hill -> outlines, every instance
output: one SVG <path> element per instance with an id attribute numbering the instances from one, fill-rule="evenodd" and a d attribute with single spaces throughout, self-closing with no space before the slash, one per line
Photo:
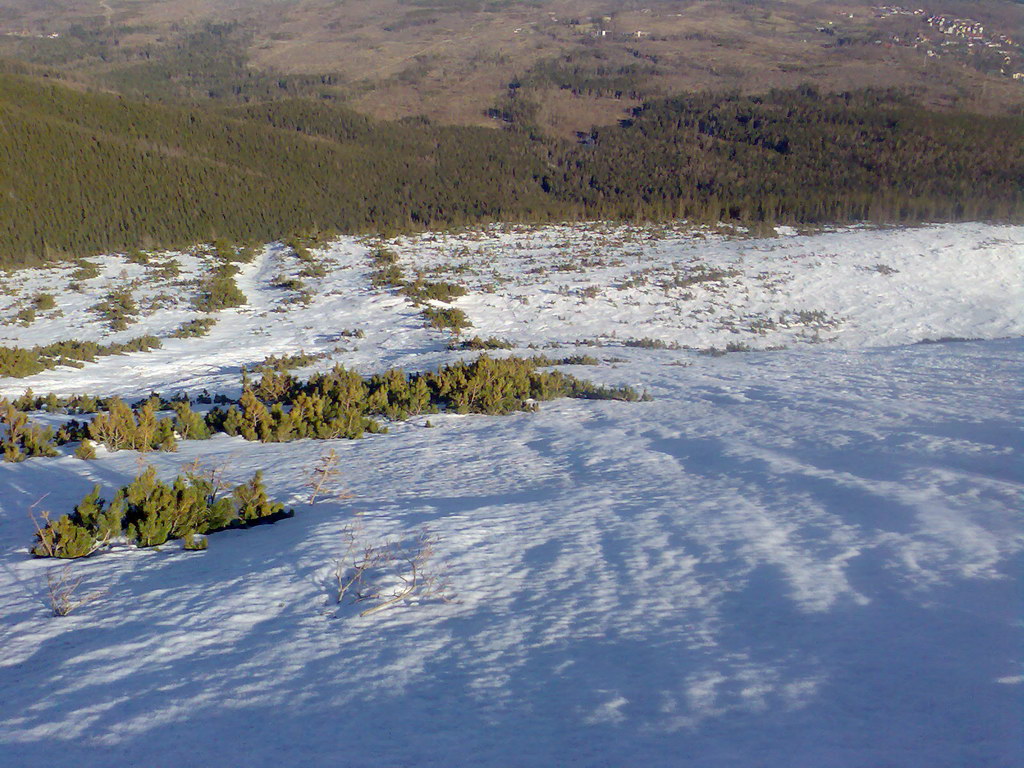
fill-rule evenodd
<path id="1" fill-rule="evenodd" d="M 826 92 L 872 87 L 900 87 L 928 104 L 977 112 L 1013 112 L 1024 106 L 1024 85 L 1012 77 L 1023 70 L 1024 5 L 998 0 L 931 2 L 914 9 L 857 2 L 839 5 L 823 0 L 770 0 L 756 3 L 733 0 L 501 0 L 403 0 L 222 2 L 218 0 L 70 0 L 58 4 L 13 0 L 0 19 L 0 54 L 60 69 L 82 82 L 160 100 L 260 100 L 298 95 L 339 99 L 367 114 L 387 119 L 421 115 L 444 124 L 488 125 L 487 110 L 513 87 L 524 89 L 539 106 L 539 123 L 546 132 L 565 137 L 619 120 L 642 101 L 701 91 L 739 90 L 747 95 L 809 82 Z"/>
<path id="2" fill-rule="evenodd" d="M 243 242 L 281 238 L 297 233 L 409 230 L 496 220 L 531 221 L 589 217 L 792 223 L 868 220 L 882 222 L 1018 217 L 1024 203 L 1024 118 L 933 112 L 895 93 L 869 91 L 828 97 L 808 88 L 749 97 L 732 94 L 695 96 L 651 102 L 621 125 L 595 130 L 581 144 L 548 137 L 536 125 L 537 105 L 518 93 L 499 105 L 506 131 L 466 126 L 436 126 L 423 119 L 380 123 L 336 104 L 305 99 L 227 107 L 163 105 L 77 89 L 36 76 L 0 74 L 0 215 L 9 225 L 0 236 L 0 254 L 10 263 L 134 247 L 167 246 L 221 237 Z"/>
<path id="3" fill-rule="evenodd" d="M 506 344 L 489 355 L 547 356 L 545 371 L 649 393 L 646 402 L 558 398 L 510 415 L 466 414 L 455 409 L 378 419 L 386 428 L 359 439 L 325 436 L 277 442 L 179 433 L 175 451 L 95 448 L 95 458 L 79 458 L 77 441 L 25 461 L 0 461 L 1 744 L 4 763 L 25 768 L 187 765 L 544 768 L 551 766 L 892 766 L 896 768 L 998 768 L 1022 763 L 1020 568 L 1023 550 L 1020 410 L 1024 322 L 1024 227 L 976 224 L 731 237 L 713 229 L 594 225 L 501 227 L 368 243 L 346 236 L 312 249 L 322 276 L 306 280 L 305 301 L 289 285 L 310 264 L 282 243 L 259 248 L 235 276 L 247 303 L 208 315 L 190 304 L 217 259 L 206 249 L 154 254 L 146 264 L 116 254 L 93 259 L 97 274 L 69 287 L 73 265 L 21 271 L 0 303 L 5 321 L 43 293 L 58 300 L 30 323 L 0 326 L 0 336 L 26 346 L 79 337 L 105 343 L 144 333 L 163 337 L 163 347 L 0 381 L 0 394 L 29 402 L 31 423 L 41 428 L 91 420 L 111 402 L 61 403 L 57 395 L 119 396 L 144 408 L 154 390 L 164 395 L 157 418 L 173 418 L 186 404 L 205 415 L 239 397 L 243 365 L 267 406 L 286 366 L 302 382 L 342 366 L 382 380 L 475 358 L 470 333 Z M 221 499 L 260 470 L 267 497 L 295 511 L 291 516 L 148 547 L 118 534 L 88 558 L 33 558 L 34 518 L 67 514 L 95 489 L 108 502 L 148 466 L 166 483 L 183 473 L 215 481 Z M 413 297 L 375 281 L 382 244 L 402 271 L 458 283 L 466 294 L 435 306 L 462 310 L 474 326 L 458 337 L 425 324 Z M 95 309 L 114 287 L 131 294 L 139 309 L 129 328 L 114 332 Z M 400 558 L 422 552 L 419 574 L 447 582 L 371 613 L 411 575 Z M 309 481 L 333 452 L 337 472 L 315 499 Z M 393 553 L 344 593 L 362 558 Z M 174 335 L 184 322 L 213 317 L 206 334 Z M 62 593 L 70 615 L 53 616 Z"/>
<path id="4" fill-rule="evenodd" d="M 507 209 L 514 215 L 546 203 L 535 177 L 540 164 L 524 140 L 509 136 L 497 143 L 491 130 L 374 124 L 340 107 L 328 108 L 334 138 L 301 132 L 302 114 L 316 105 L 288 103 L 229 116 L 208 110 L 149 104 L 100 93 L 87 93 L 18 76 L 0 76 L 0 216 L 11 225 L 0 238 L 0 252 L 10 258 L 81 255 L 105 249 L 185 243 L 218 236 L 247 241 L 324 228 L 352 231 L 501 217 Z M 296 127 L 273 127 L 275 113 L 282 124 L 298 120 Z"/>

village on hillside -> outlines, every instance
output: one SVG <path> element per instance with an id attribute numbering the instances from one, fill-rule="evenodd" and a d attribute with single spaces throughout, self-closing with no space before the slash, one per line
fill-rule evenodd
<path id="1" fill-rule="evenodd" d="M 912 10 L 899 6 L 887 5 L 875 8 L 877 18 L 906 17 L 918 17 L 927 27 L 911 37 L 893 34 L 886 40 L 876 40 L 875 43 L 908 46 L 924 51 L 929 58 L 938 58 L 945 55 L 950 55 L 965 58 L 976 67 L 991 74 L 998 73 L 1024 83 L 1024 46 L 1020 37 L 1014 38 L 1007 34 L 986 29 L 982 23 L 973 19 L 955 17 L 948 14 L 932 14 L 921 8 Z"/>

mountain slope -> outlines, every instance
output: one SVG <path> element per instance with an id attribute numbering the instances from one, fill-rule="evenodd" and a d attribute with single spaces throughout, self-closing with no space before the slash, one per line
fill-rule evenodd
<path id="1" fill-rule="evenodd" d="M 522 354 L 590 354 L 596 364 L 565 369 L 596 382 L 647 388 L 649 402 L 559 400 L 510 416 L 431 414 L 389 424 L 390 432 L 361 439 L 258 444 L 238 437 L 180 441 L 177 452 L 100 451 L 93 461 L 62 455 L 0 465 L 0 745 L 5 762 L 21 766 L 341 765 L 363 768 L 479 766 L 680 766 L 997 768 L 1021 763 L 1022 674 L 1019 581 L 1024 551 L 1021 494 L 1024 228 L 973 224 L 873 231 L 866 228 L 761 239 L 594 224 L 588 227 L 500 228 L 395 241 L 401 266 L 461 275 L 470 293 L 456 300 L 483 334 L 505 334 Z M 270 246 L 238 276 L 251 306 L 227 310 L 208 338 L 169 341 L 151 368 L 146 353 L 2 383 L 4 393 L 90 390 L 134 396 L 237 384 L 241 365 L 303 345 L 364 371 L 429 368 L 468 353 L 446 348 L 447 336 L 415 325 L 412 304 L 392 290 L 371 286 L 369 247 L 346 237 L 320 251 L 329 274 L 314 284 L 308 307 L 271 286 L 272 275 L 300 266 L 282 247 Z M 118 545 L 71 565 L 82 595 L 101 595 L 62 619 L 49 615 L 46 580 L 66 563 L 30 557 L 31 508 L 65 512 L 98 482 L 106 499 L 146 464 L 168 479 L 186 467 L 217 468 L 233 484 L 264 468 L 269 493 L 297 510 L 276 524 L 212 534 L 206 552 Z M 412 542 L 423 527 L 438 537 L 430 573 L 447 571 L 454 601 L 423 600 L 362 617 L 364 603 L 338 603 L 337 566 L 353 533 L 361 543 Z M 789 339 L 789 349 L 716 354 L 630 343 L 643 337 L 694 344 Z M 341 461 L 336 491 L 311 504 L 308 471 L 332 448 Z M 48 341 L 79 329 L 71 315 L 4 331 Z M 25 292 L 57 289 L 65 269 L 40 269 L 18 275 Z M 183 307 L 159 305 L 138 322 L 158 333 L 182 319 Z M 819 337 L 792 326 L 798 312 L 843 315 Z M 86 290 L 101 295 L 107 275 L 144 268 L 111 255 Z M 912 344 L 923 337 L 986 335 L 976 341 Z M 190 279 L 196 259 L 170 253 Z M 65 413 L 36 413 L 40 422 L 62 421 Z M 590 265 L 576 272 L 568 255 Z"/>

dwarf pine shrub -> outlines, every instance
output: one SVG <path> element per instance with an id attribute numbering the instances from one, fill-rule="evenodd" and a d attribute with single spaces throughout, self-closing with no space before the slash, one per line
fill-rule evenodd
<path id="1" fill-rule="evenodd" d="M 562 362 L 543 358 L 491 358 L 485 355 L 471 362 L 457 362 L 436 371 L 409 375 L 396 368 L 366 379 L 340 365 L 327 372 L 315 374 L 304 383 L 290 378 L 288 395 L 270 404 L 260 396 L 260 388 L 246 386 L 239 404 L 212 411 L 207 418 L 209 429 L 248 439 L 275 442 L 306 438 L 358 437 L 381 429 L 372 419 L 373 415 L 395 420 L 446 409 L 462 413 L 500 414 L 534 409 L 536 402 L 565 396 L 636 401 L 641 396 L 630 387 L 610 388 L 590 384 L 558 371 L 542 371 L 538 368 Z M 591 360 L 572 360 L 583 365 Z"/>
<path id="2" fill-rule="evenodd" d="M 95 263 L 82 258 L 75 261 L 76 267 L 75 271 L 70 276 L 71 280 L 75 282 L 80 282 L 98 277 L 100 273 L 99 266 Z"/>
<path id="3" fill-rule="evenodd" d="M 433 394 L 426 379 L 421 376 L 408 377 L 404 372 L 398 369 L 392 369 L 383 374 L 372 377 L 368 384 L 368 394 L 366 400 L 366 407 L 369 412 L 377 413 L 394 420 L 403 420 L 412 415 L 436 411 L 433 401 Z"/>
<path id="4" fill-rule="evenodd" d="M 157 480 L 155 468 L 149 467 L 129 485 L 119 491 L 111 505 L 111 509 L 123 515 L 123 523 L 128 539 L 142 547 L 161 545 L 174 535 L 180 537 L 196 531 L 203 523 L 203 514 L 208 508 L 196 487 L 179 477 L 171 487 Z"/>
<path id="5" fill-rule="evenodd" d="M 107 541 L 120 535 L 122 524 L 122 511 L 116 507 L 106 508 L 100 496 L 100 488 L 97 484 L 75 507 L 72 519 L 79 525 L 85 528 L 97 541 Z"/>
<path id="6" fill-rule="evenodd" d="M 236 487 L 232 495 L 237 518 L 245 523 L 268 522 L 279 518 L 285 510 L 283 504 L 270 501 L 267 496 L 263 481 L 262 471 L 257 471 L 251 480 Z"/>
<path id="7" fill-rule="evenodd" d="M 175 414 L 173 421 L 173 432 L 185 440 L 201 440 L 210 438 L 211 433 L 204 416 L 193 411 L 188 401 L 179 400 L 172 403 L 172 408 Z"/>
<path id="8" fill-rule="evenodd" d="M 136 247 L 127 249 L 124 255 L 126 260 L 130 263 L 144 266 L 150 264 L 150 256 Z"/>
<path id="9" fill-rule="evenodd" d="M 285 372 L 272 369 L 265 369 L 254 387 L 255 394 L 265 402 L 271 403 L 284 402 L 295 396 L 299 390 L 299 382 L 297 378 Z"/>
<path id="10" fill-rule="evenodd" d="M 371 255 L 373 269 L 370 274 L 371 285 L 375 287 L 386 287 L 401 288 L 404 283 L 404 273 L 398 263 L 399 259 L 395 252 L 382 247 L 376 249 Z"/>
<path id="11" fill-rule="evenodd" d="M 40 311 L 47 311 L 55 309 L 57 306 L 55 296 L 50 293 L 40 292 L 33 297 L 33 306 Z"/>
<path id="12" fill-rule="evenodd" d="M 286 442 L 294 439 L 311 438 L 319 439 L 360 437 L 366 432 L 378 431 L 378 426 L 363 415 L 359 407 L 345 407 L 344 403 L 314 393 L 300 392 L 290 404 L 291 408 L 286 412 L 278 403 L 269 409 L 250 388 L 243 391 L 238 405 L 225 410 L 215 409 L 208 415 L 208 423 L 213 430 L 264 442 Z"/>
<path id="13" fill-rule="evenodd" d="M 71 558 L 88 556 L 110 542 L 123 536 L 141 547 L 158 546 L 172 539 L 184 539 L 186 549 L 205 549 L 205 539 L 196 540 L 196 536 L 230 528 L 246 527 L 291 516 L 293 512 L 285 512 L 282 504 L 270 500 L 267 496 L 261 472 L 225 494 L 207 478 L 188 474 L 180 475 L 170 484 L 159 481 L 153 467 L 149 467 L 127 485 L 118 490 L 109 505 L 101 497 L 98 485 L 78 503 L 72 513 L 52 521 L 43 516 L 44 525 L 37 525 L 36 543 L 31 552 L 37 556 Z"/>
<path id="14" fill-rule="evenodd" d="M 508 349 L 514 349 L 514 343 L 495 337 L 483 338 L 478 336 L 453 344 L 449 345 L 451 349 L 479 350 Z"/>
<path id="15" fill-rule="evenodd" d="M 422 310 L 422 314 L 430 325 L 440 330 L 449 330 L 457 334 L 463 330 L 473 326 L 468 317 L 462 310 L 452 307 L 440 307 L 428 306 Z"/>
<path id="16" fill-rule="evenodd" d="M 186 321 L 169 335 L 173 338 L 192 338 L 205 336 L 217 324 L 217 318 L 213 317 L 202 317 Z"/>
<path id="17" fill-rule="evenodd" d="M 35 457 L 52 457 L 57 455 L 53 430 L 48 427 L 40 427 L 31 423 L 26 413 L 20 411 L 11 403 L 5 399 L 0 399 L 0 427 L 3 427 L 3 437 L 0 447 L 4 462 L 18 462 Z"/>
<path id="18" fill-rule="evenodd" d="M 212 313 L 224 309 L 241 306 L 247 304 L 247 298 L 238 287 L 234 279 L 239 270 L 237 266 L 231 261 L 222 259 L 202 284 L 198 295 L 193 303 L 194 308 L 200 312 Z"/>
<path id="19" fill-rule="evenodd" d="M 77 458 L 84 460 L 91 460 L 96 458 L 96 453 L 95 446 L 91 440 L 86 438 L 81 440 L 79 447 L 75 450 L 74 455 Z"/>
<path id="20" fill-rule="evenodd" d="M 78 403 L 84 412 L 101 409 L 91 423 L 67 422 L 56 433 L 57 444 L 87 439 L 104 445 L 110 450 L 176 450 L 176 439 L 204 439 L 217 432 L 261 442 L 284 442 L 300 439 L 358 438 L 365 434 L 386 431 L 374 417 L 396 420 L 447 410 L 463 413 L 504 414 L 519 410 L 534 410 L 537 402 L 562 397 L 639 401 L 642 397 L 630 387 L 612 388 L 591 384 L 561 372 L 540 370 L 558 364 L 593 364 L 598 361 L 585 355 L 557 360 L 543 356 L 494 358 L 484 355 L 470 362 L 457 362 L 432 372 L 408 374 L 397 368 L 366 378 L 337 364 L 331 371 L 313 374 L 304 382 L 285 372 L 267 370 L 255 383 L 244 373 L 242 394 L 237 402 L 207 393 L 198 397 L 196 402 L 222 404 L 204 415 L 193 411 L 187 397 L 166 401 L 155 395 L 137 404 L 134 409 L 116 397 L 104 401 L 93 398 L 38 398 L 29 391 L 18 400 L 34 407 L 68 408 Z M 172 409 L 173 416 L 160 418 L 158 411 Z"/>
<path id="21" fill-rule="evenodd" d="M 172 258 L 168 258 L 163 262 L 151 268 L 150 274 L 153 279 L 169 281 L 179 277 L 181 272 L 180 263 L 176 260 Z"/>
<path id="22" fill-rule="evenodd" d="M 664 340 L 646 337 L 635 339 L 627 339 L 622 342 L 623 346 L 647 349 L 666 350 L 677 350 L 682 348 L 677 342 L 665 342 Z"/>
<path id="23" fill-rule="evenodd" d="M 91 308 L 96 312 L 107 322 L 109 329 L 116 331 L 125 330 L 134 319 L 138 311 L 138 306 L 133 297 L 130 289 L 126 287 L 114 289 L 107 293 L 104 299 Z"/>
<path id="24" fill-rule="evenodd" d="M 20 325 L 29 326 L 36 320 L 36 308 L 32 304 L 23 308 L 15 315 L 15 319 Z"/>
<path id="25" fill-rule="evenodd" d="M 182 543 L 183 549 L 191 551 L 205 551 L 208 547 L 208 540 L 204 537 L 197 537 L 194 533 L 190 533 L 182 538 Z"/>
<path id="26" fill-rule="evenodd" d="M 310 365 L 315 362 L 323 358 L 325 354 L 309 354 L 302 351 L 295 355 L 267 356 L 256 368 L 256 372 L 273 371 L 281 372 Z"/>
<path id="27" fill-rule="evenodd" d="M 0 377 L 9 377 L 20 378 L 30 376 L 45 370 L 47 366 L 42 362 L 38 353 L 34 350 L 15 347 L 0 347 Z"/>
<path id="28" fill-rule="evenodd" d="M 21 378 L 60 366 L 82 367 L 82 362 L 94 362 L 96 357 L 140 351 L 145 352 L 162 346 L 161 341 L 157 337 L 146 335 L 121 343 L 102 344 L 73 340 L 55 342 L 48 345 L 29 348 L 20 348 L 0 347 L 0 377 Z"/>
<path id="29" fill-rule="evenodd" d="M 96 354 L 106 356 L 104 355 L 124 354 L 132 352 L 147 352 L 151 350 L 160 348 L 162 344 L 159 338 L 151 335 L 140 336 L 123 343 L 113 343 L 101 348 Z"/>
<path id="30" fill-rule="evenodd" d="M 327 268 L 319 262 L 313 261 L 305 264 L 299 272 L 299 277 L 305 278 L 318 279 L 323 278 L 327 276 Z"/>
<path id="31" fill-rule="evenodd" d="M 588 355 L 573 355 L 560 359 L 557 364 L 564 365 L 580 365 L 595 366 L 600 364 L 600 361 L 595 357 Z"/>
<path id="32" fill-rule="evenodd" d="M 303 291 L 306 286 L 300 278 L 283 274 L 279 274 L 272 279 L 270 283 L 272 287 L 279 288 L 284 290 L 299 291 Z"/>
<path id="33" fill-rule="evenodd" d="M 459 284 L 447 282 L 432 282 L 419 278 L 417 280 L 407 283 L 400 288 L 400 293 L 411 299 L 414 303 L 420 304 L 432 300 L 449 303 L 456 298 L 467 295 L 467 290 Z"/>
<path id="34" fill-rule="evenodd" d="M 38 529 L 36 535 L 36 542 L 32 549 L 32 554 L 41 557 L 78 558 L 90 555 L 99 548 L 100 543 L 86 527 L 78 523 L 70 515 L 65 515 L 54 521 L 47 521 L 45 526 Z"/>
<path id="35" fill-rule="evenodd" d="M 141 451 L 158 450 L 176 450 L 174 420 L 169 418 L 159 419 L 156 413 L 157 406 L 152 399 L 147 401 L 136 412 L 119 398 L 112 398 L 107 404 L 107 410 L 96 415 L 86 428 L 87 436 L 91 439 L 102 444 L 110 451 L 129 449 Z"/>
<path id="36" fill-rule="evenodd" d="M 44 410 L 50 413 L 95 413 L 106 403 L 103 399 L 90 395 L 74 395 L 66 397 L 57 396 L 53 393 L 37 396 L 30 387 L 22 395 L 13 400 L 13 404 L 16 409 L 24 411 L 31 411 Z"/>

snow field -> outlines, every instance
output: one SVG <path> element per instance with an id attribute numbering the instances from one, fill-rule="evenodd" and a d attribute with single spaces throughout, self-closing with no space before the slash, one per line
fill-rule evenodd
<path id="1" fill-rule="evenodd" d="M 607 345 L 578 348 L 603 362 L 565 369 L 594 382 L 645 387 L 655 399 L 642 403 L 561 400 L 509 417 L 441 415 L 414 419 L 362 440 L 259 444 L 222 436 L 143 456 L 123 450 L 85 463 L 67 455 L 0 467 L 0 764 L 15 766 L 205 765 L 440 766 L 1007 766 L 1022 762 L 1022 640 L 1021 402 L 1024 229 L 973 224 L 904 230 L 857 230 L 756 240 L 593 227 L 437 235 L 393 243 L 405 268 L 462 283 L 472 292 L 458 301 L 479 334 L 571 352 L 577 338 Z M 326 251 L 335 264 L 308 306 L 282 303 L 273 276 L 299 266 L 272 245 L 238 277 L 250 306 L 225 312 L 206 338 L 165 341 L 163 349 L 0 382 L 0 394 L 55 391 L 140 396 L 157 391 L 237 391 L 239 366 L 303 349 L 369 372 L 396 365 L 419 370 L 456 357 L 402 298 L 368 288 L 367 245 L 346 238 Z M 296 508 L 296 517 L 269 526 L 214 534 L 207 552 L 121 548 L 73 564 L 85 590 L 107 590 L 99 600 L 60 620 L 45 610 L 45 574 L 64 564 L 29 558 L 31 504 L 65 512 L 98 481 L 108 495 L 150 462 L 167 478 L 194 460 L 225 464 L 230 482 L 241 482 L 262 467 L 271 496 Z M 424 526 L 439 537 L 438 566 L 448 566 L 457 601 L 402 607 L 365 618 L 331 600 L 331 568 L 353 523 L 367 540 L 406 540 Z M 330 447 L 341 455 L 343 498 L 308 505 L 303 476 Z M 77 337 L 108 338 L 98 321 L 63 328 L 59 318 L 1 330 L 20 345 Z M 141 318 L 123 337 L 165 332 L 191 317 L 187 295 Z M 736 343 L 788 349 L 711 357 L 684 349 L 635 348 L 621 342 L 645 338 L 700 348 Z M 18 296 L 59 287 L 63 274 L 39 270 L 24 275 Z M 729 275 L 681 287 L 656 284 L 695 271 Z M 593 261 L 583 273 L 552 269 L 590 250 Z M 906 346 L 921 339 L 961 336 L 989 340 Z M 778 320 L 817 310 L 830 320 L 798 324 Z M 776 320 L 763 334 L 749 327 L 759 318 Z M 646 283 L 614 288 L 644 269 Z M 364 330 L 361 340 L 337 336 L 350 327 Z"/>

